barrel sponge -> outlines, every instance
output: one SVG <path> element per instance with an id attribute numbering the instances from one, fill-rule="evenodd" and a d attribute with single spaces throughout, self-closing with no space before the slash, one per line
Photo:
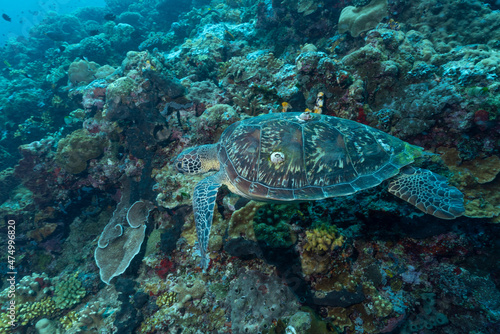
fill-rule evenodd
<path id="1" fill-rule="evenodd" d="M 357 37 L 362 32 L 375 28 L 380 21 L 387 15 L 388 7 L 387 0 L 372 0 L 370 4 L 362 7 L 357 7 L 351 6 L 345 7 L 342 11 L 339 19 L 338 28 L 339 33 L 344 33 L 348 31 L 352 37 Z"/>

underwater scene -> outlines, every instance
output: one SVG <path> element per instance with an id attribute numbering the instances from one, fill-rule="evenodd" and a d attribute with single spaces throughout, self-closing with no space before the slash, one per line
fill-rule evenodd
<path id="1" fill-rule="evenodd" d="M 330 334 L 379 333 L 499 334 L 500 326 L 500 0 L 27 0 L 0 4 L 0 243 L 0 333 L 29 334 L 150 334 Z"/>

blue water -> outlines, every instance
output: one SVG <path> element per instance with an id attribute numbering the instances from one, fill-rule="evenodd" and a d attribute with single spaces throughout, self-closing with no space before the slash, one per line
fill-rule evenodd
<path id="1" fill-rule="evenodd" d="M 24 1 L 3 1 L 0 5 L 0 12 L 8 15 L 13 20 L 10 22 L 0 19 L 0 45 L 2 45 L 10 38 L 15 38 L 19 36 L 28 37 L 30 28 L 40 23 L 49 12 L 54 12 L 60 14 L 64 14 L 69 13 L 78 8 L 93 6 L 101 7 L 105 7 L 105 0 L 99 0 L 26 0 Z"/>

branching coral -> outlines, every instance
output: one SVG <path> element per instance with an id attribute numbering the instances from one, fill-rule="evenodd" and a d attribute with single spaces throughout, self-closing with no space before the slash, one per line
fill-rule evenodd
<path id="1" fill-rule="evenodd" d="M 312 252 L 320 254 L 324 254 L 325 252 L 332 251 L 338 247 L 342 246 L 345 240 L 344 236 L 340 234 L 335 226 L 322 226 L 312 230 L 306 231 L 306 237 L 304 246 L 304 250 L 308 252 Z"/>
<path id="2" fill-rule="evenodd" d="M 96 333 L 96 332 L 100 333 L 102 329 L 106 328 L 103 315 L 106 309 L 101 304 L 98 300 L 86 306 L 82 311 L 78 312 L 78 319 L 76 325 L 79 329 L 78 333 L 85 334 Z"/>
<path id="3" fill-rule="evenodd" d="M 325 272 L 332 264 L 331 252 L 343 245 L 345 240 L 344 236 L 340 234 L 335 226 L 330 226 L 322 225 L 306 232 L 306 237 L 298 244 L 302 247 L 301 257 L 302 271 L 307 275 Z"/>
<path id="4" fill-rule="evenodd" d="M 80 281 L 75 276 L 71 276 L 67 278 L 69 279 L 61 280 L 55 285 L 53 300 L 56 308 L 61 309 L 65 309 L 70 308 L 76 304 L 78 304 L 82 298 L 86 295 L 86 292 Z"/>

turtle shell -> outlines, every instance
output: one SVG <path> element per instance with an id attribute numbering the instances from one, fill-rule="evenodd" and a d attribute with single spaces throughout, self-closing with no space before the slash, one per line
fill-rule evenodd
<path id="1" fill-rule="evenodd" d="M 287 113 L 273 113 L 247 119 L 233 124 L 222 134 L 218 152 L 219 160 L 233 186 L 245 197 L 260 200 L 294 201 L 323 199 L 329 197 L 348 195 L 377 185 L 386 179 L 398 174 L 400 168 L 412 162 L 417 148 L 381 131 L 353 121 L 319 114 L 310 114 L 311 120 L 303 121 L 300 117 L 302 113 L 291 112 Z M 271 159 L 271 155 L 278 152 L 285 159 L 281 162 Z"/>

